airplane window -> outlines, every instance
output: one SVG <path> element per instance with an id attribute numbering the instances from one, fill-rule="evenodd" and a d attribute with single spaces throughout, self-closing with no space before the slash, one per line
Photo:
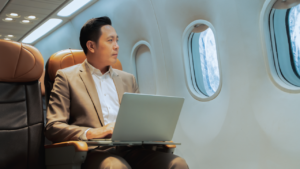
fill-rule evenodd
<path id="1" fill-rule="evenodd" d="M 289 12 L 289 16 L 288 21 L 290 38 L 292 51 L 294 64 L 297 74 L 300 75 L 300 5 L 293 7 Z"/>
<path id="2" fill-rule="evenodd" d="M 209 97 L 213 95 L 217 90 L 219 86 L 220 81 L 219 68 L 218 63 L 216 46 L 214 34 L 210 27 L 209 29 L 208 27 L 205 31 L 198 33 L 191 33 L 192 61 L 194 69 L 195 82 L 196 86 L 200 92 Z"/>
<path id="3" fill-rule="evenodd" d="M 292 84 L 292 85 L 300 87 L 300 5 L 299 5 L 289 9 L 272 9 L 270 16 L 270 29 L 274 63 L 277 74 L 280 79 L 285 82 Z"/>

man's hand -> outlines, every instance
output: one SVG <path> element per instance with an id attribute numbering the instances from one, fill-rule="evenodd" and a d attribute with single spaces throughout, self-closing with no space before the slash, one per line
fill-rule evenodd
<path id="1" fill-rule="evenodd" d="M 88 130 L 88 132 L 86 134 L 87 139 L 102 138 L 110 138 L 112 136 L 115 124 L 116 123 L 110 123 L 108 124 L 103 127 L 99 128 L 95 128 Z"/>

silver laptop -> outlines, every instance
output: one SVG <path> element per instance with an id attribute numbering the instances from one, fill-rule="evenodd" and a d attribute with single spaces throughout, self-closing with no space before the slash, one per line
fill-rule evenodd
<path id="1" fill-rule="evenodd" d="M 111 139 L 91 139 L 91 141 L 102 141 L 104 144 L 112 142 L 143 142 L 164 141 L 168 141 L 172 140 L 172 139 L 176 126 L 182 107 L 184 100 L 184 98 L 166 96 L 148 95 L 144 94 L 124 93 L 120 107 L 112 137 Z"/>

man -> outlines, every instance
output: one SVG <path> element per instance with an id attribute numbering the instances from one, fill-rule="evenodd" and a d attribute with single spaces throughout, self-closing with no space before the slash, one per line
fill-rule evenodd
<path id="1" fill-rule="evenodd" d="M 85 140 L 89 139 L 110 137 L 113 133 L 114 125 L 118 112 L 123 93 L 125 92 L 138 93 L 139 91 L 134 75 L 115 69 L 111 67 L 117 60 L 119 50 L 117 33 L 111 25 L 111 20 L 107 17 L 100 17 L 88 21 L 82 28 L 80 34 L 80 43 L 86 55 L 87 59 L 81 64 L 57 71 L 55 81 L 49 102 L 47 113 L 47 124 L 45 130 L 46 137 L 53 142 L 59 142 L 73 140 Z M 89 152 L 83 167 L 89 169 L 104 169 L 108 168 L 119 169 L 139 168 L 144 169 L 166 169 L 170 168 L 175 169 L 184 169 L 188 167 L 185 161 L 181 158 L 171 154 L 147 150 L 142 147 L 100 147 Z"/>

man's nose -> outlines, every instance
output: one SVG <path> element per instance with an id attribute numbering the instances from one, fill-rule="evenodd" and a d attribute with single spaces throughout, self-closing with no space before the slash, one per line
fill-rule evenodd
<path id="1" fill-rule="evenodd" d="M 114 46 L 115 51 L 116 50 L 119 49 L 119 46 L 117 42 L 116 42 Z"/>

